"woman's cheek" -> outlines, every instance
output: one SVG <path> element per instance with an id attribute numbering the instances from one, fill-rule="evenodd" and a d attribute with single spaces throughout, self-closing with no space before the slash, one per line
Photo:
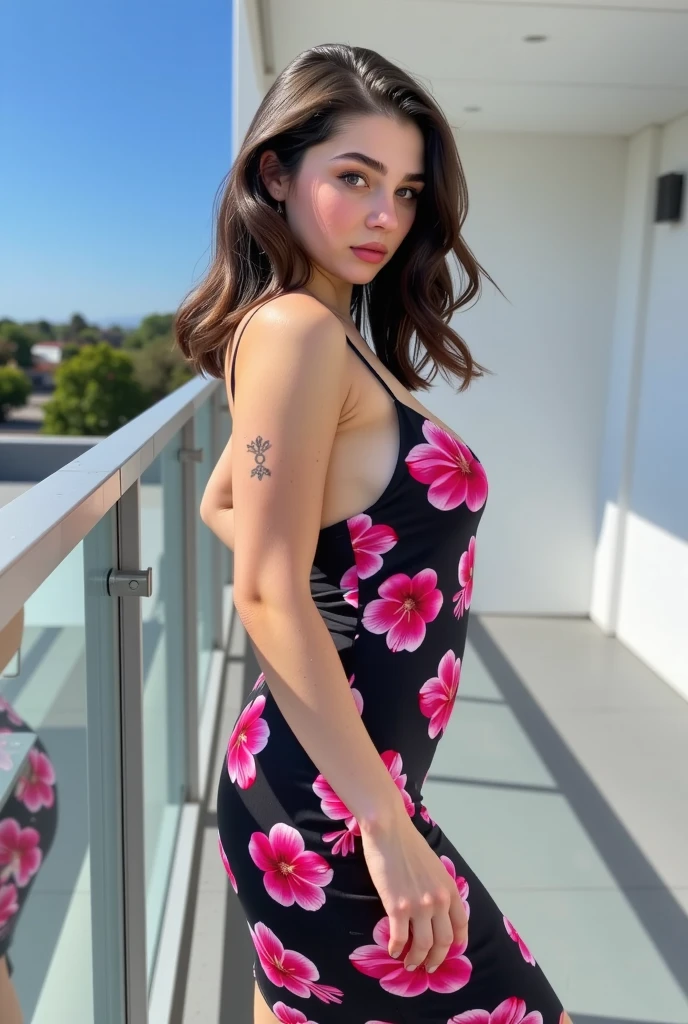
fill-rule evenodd
<path id="1" fill-rule="evenodd" d="M 325 185 L 318 190 L 316 205 L 317 215 L 323 234 L 333 238 L 350 233 L 355 224 L 355 203 L 350 198 L 331 186 Z"/>

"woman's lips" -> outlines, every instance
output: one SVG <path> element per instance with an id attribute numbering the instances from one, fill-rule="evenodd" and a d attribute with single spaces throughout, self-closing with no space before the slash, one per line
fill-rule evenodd
<path id="1" fill-rule="evenodd" d="M 384 258 L 385 254 L 377 251 L 360 247 L 351 247 L 352 251 L 361 259 L 366 262 L 373 263 L 380 263 Z"/>

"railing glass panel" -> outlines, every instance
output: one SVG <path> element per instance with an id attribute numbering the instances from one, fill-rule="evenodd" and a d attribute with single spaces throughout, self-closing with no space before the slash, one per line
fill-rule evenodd
<path id="1" fill-rule="evenodd" d="M 196 528 L 197 581 L 198 680 L 199 708 L 202 708 L 207 687 L 212 651 L 222 638 L 215 636 L 216 599 L 215 594 L 221 570 L 218 560 L 219 546 L 213 532 L 198 518 Z M 202 452 L 202 459 L 196 464 L 195 485 L 195 510 L 199 507 L 202 496 L 215 463 L 214 454 L 213 419 L 213 402 L 206 402 L 196 414 L 194 426 L 196 448 Z"/>
<path id="2" fill-rule="evenodd" d="M 141 486 L 141 560 L 143 568 L 152 567 L 152 596 L 141 600 L 143 643 L 143 738 L 147 957 L 149 981 L 152 976 L 181 809 L 184 802 L 185 766 L 184 720 L 183 569 L 181 464 L 178 455 L 181 445 L 180 435 L 176 434 L 143 475 Z"/>
<path id="3" fill-rule="evenodd" d="M 6 743 L 0 782 L 0 951 L 9 943 L 9 959 L 25 1022 L 52 1024 L 57 1021 L 108 1022 L 123 1019 L 123 988 L 119 830 L 117 799 L 119 783 L 110 754 L 119 746 L 116 611 L 104 583 L 115 557 L 115 509 L 111 509 L 25 602 L 20 654 L 5 669 L 18 675 L 0 678 L 0 731 Z M 16 777 L 21 752 L 11 742 L 24 734 L 37 738 Z"/>

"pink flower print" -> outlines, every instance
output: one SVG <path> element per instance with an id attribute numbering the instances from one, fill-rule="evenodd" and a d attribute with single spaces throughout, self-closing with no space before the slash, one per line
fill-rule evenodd
<path id="1" fill-rule="evenodd" d="M 302 1011 L 287 1006 L 282 1002 L 276 1002 L 272 1008 L 272 1012 L 281 1024 L 316 1024 L 316 1022 L 310 1021 Z"/>
<path id="2" fill-rule="evenodd" d="M 382 524 L 372 525 L 372 518 L 368 515 L 363 513 L 346 520 L 354 553 L 357 574 L 359 578 L 367 578 L 375 574 L 382 567 L 383 561 L 381 555 L 389 551 L 398 542 L 398 535 L 392 527 Z"/>
<path id="3" fill-rule="evenodd" d="M 533 955 L 513 925 L 507 917 L 503 916 L 504 923 L 507 933 L 513 941 L 517 942 L 520 951 L 525 961 L 532 965 L 536 965 L 536 961 Z"/>
<path id="4" fill-rule="evenodd" d="M 0 822 L 0 882 L 5 882 L 13 874 L 18 886 L 22 887 L 26 885 L 39 868 L 43 856 L 37 845 L 40 839 L 38 831 L 31 827 L 21 828 L 16 819 L 7 818 Z"/>
<path id="5" fill-rule="evenodd" d="M 252 689 L 253 690 L 257 689 L 265 680 L 265 676 L 263 672 L 262 671 L 253 686 Z"/>
<path id="6" fill-rule="evenodd" d="M 466 912 L 467 918 L 470 917 L 470 908 L 468 902 L 469 885 L 465 877 L 461 876 L 457 878 L 455 866 L 449 857 L 441 854 L 440 859 L 450 875 L 454 880 L 457 886 L 458 891 Z"/>
<path id="7" fill-rule="evenodd" d="M 355 837 L 361 835 L 357 821 L 350 811 L 337 795 L 323 775 L 319 774 L 312 785 L 312 789 L 320 799 L 323 813 L 332 819 L 345 821 L 345 828 L 339 831 L 324 833 L 322 838 L 326 842 L 334 842 L 331 853 L 345 856 L 353 852 L 355 844 Z"/>
<path id="8" fill-rule="evenodd" d="M 15 788 L 15 796 L 21 802 L 32 812 L 34 813 L 44 806 L 48 808 L 53 806 L 55 797 L 54 789 L 55 773 L 52 764 L 46 755 L 34 747 L 29 753 L 29 763 L 27 772 L 21 775 Z"/>
<path id="9" fill-rule="evenodd" d="M 4 735 L 0 735 L 0 770 L 4 771 L 8 771 L 12 769 L 13 765 L 12 755 L 7 748 L 7 737 Z M 9 735 L 9 730 L 7 730 L 7 734 Z"/>
<path id="10" fill-rule="evenodd" d="M 238 889 L 235 877 L 231 868 L 224 850 L 220 836 L 218 831 L 218 843 L 221 859 L 233 889 L 238 894 Z"/>
<path id="11" fill-rule="evenodd" d="M 422 804 L 420 812 L 420 816 L 428 823 L 436 827 L 436 822 L 430 815 L 426 807 Z"/>
<path id="12" fill-rule="evenodd" d="M 458 567 L 458 578 L 462 588 L 454 594 L 452 600 L 457 602 L 454 608 L 454 616 L 459 619 L 470 606 L 472 599 L 476 540 L 474 535 L 469 540 L 468 550 L 460 556 Z"/>
<path id="13" fill-rule="evenodd" d="M 464 987 L 469 981 L 472 970 L 471 961 L 464 955 L 466 943 L 452 943 L 446 957 L 434 973 L 429 974 L 422 963 L 412 972 L 406 970 L 403 961 L 411 946 L 412 935 L 408 940 L 400 957 L 396 959 L 389 955 L 390 927 L 389 918 L 385 916 L 376 925 L 373 931 L 374 944 L 361 946 L 355 949 L 349 958 L 355 968 L 366 975 L 377 979 L 384 990 L 398 996 L 412 997 L 423 994 L 427 989 L 443 994 L 453 993 Z"/>
<path id="14" fill-rule="evenodd" d="M 295 902 L 304 909 L 314 911 L 319 909 L 326 902 L 323 887 L 331 881 L 334 873 L 325 859 L 315 852 L 306 851 L 303 838 L 297 829 L 284 823 L 276 823 L 271 828 L 268 836 L 261 832 L 253 832 L 248 845 L 249 852 L 256 866 L 264 872 L 263 881 L 266 890 L 271 897 L 283 906 L 292 906 Z"/>
<path id="15" fill-rule="evenodd" d="M 260 716 L 265 706 L 266 698 L 261 695 L 247 705 L 242 711 L 234 727 L 228 744 L 227 757 L 228 774 L 232 782 L 238 781 L 239 788 L 247 790 L 256 780 L 256 768 L 254 756 L 266 746 L 270 732 L 268 725 Z"/>
<path id="16" fill-rule="evenodd" d="M 526 1006 L 525 1001 L 516 997 L 510 997 L 498 1005 L 491 1013 L 486 1010 L 478 1009 L 466 1011 L 454 1016 L 448 1020 L 447 1024 L 543 1024 L 542 1014 L 538 1011 L 532 1011 L 526 1014 Z"/>
<path id="17" fill-rule="evenodd" d="M 428 726 L 428 733 L 430 738 L 434 738 L 446 729 L 453 710 L 459 686 L 461 667 L 461 660 L 455 656 L 453 650 L 449 649 L 442 657 L 438 666 L 438 675 L 427 680 L 419 690 L 419 703 L 422 714 L 430 719 Z"/>
<path id="18" fill-rule="evenodd" d="M 19 911 L 19 904 L 17 898 L 17 890 L 13 883 L 6 885 L 0 885 L 0 931 L 10 918 Z"/>
<path id="19" fill-rule="evenodd" d="M 312 786 L 313 790 L 320 799 L 323 812 L 330 818 L 345 821 L 345 829 L 333 832 L 324 833 L 322 837 L 325 842 L 334 842 L 331 853 L 345 856 L 354 850 L 356 836 L 361 836 L 360 827 L 348 808 L 335 792 L 322 774 L 316 777 Z M 400 791 L 408 814 L 412 817 L 415 811 L 413 802 L 405 787 L 407 776 L 402 773 L 402 759 L 399 753 L 389 750 L 380 755 L 395 784 Z"/>
<path id="20" fill-rule="evenodd" d="M 387 750 L 380 755 L 398 789 L 400 790 L 407 813 L 412 817 L 416 811 L 412 800 L 405 788 L 407 779 L 407 775 L 402 773 L 402 769 L 403 765 L 401 755 L 393 750 Z"/>
<path id="21" fill-rule="evenodd" d="M 378 588 L 379 599 L 372 600 L 365 607 L 362 618 L 362 625 L 374 634 L 387 633 L 387 647 L 394 652 L 403 650 L 415 651 L 423 641 L 426 633 L 426 623 L 435 620 L 443 603 L 443 595 L 437 587 L 437 574 L 433 569 L 427 568 L 420 571 L 412 578 L 403 573 L 392 574 Z"/>
<path id="22" fill-rule="evenodd" d="M 23 725 L 25 724 L 23 720 L 14 710 L 11 704 L 4 698 L 0 696 L 0 714 L 4 713 L 12 724 L 19 725 Z"/>
<path id="23" fill-rule="evenodd" d="M 343 592 L 343 597 L 345 601 L 354 607 L 358 608 L 358 575 L 356 565 L 352 565 L 343 575 L 340 581 L 340 587 Z"/>
<path id="24" fill-rule="evenodd" d="M 430 815 L 427 809 L 424 804 L 421 804 L 420 815 L 425 821 L 433 826 L 436 826 L 436 822 Z M 425 785 L 429 774 L 429 768 L 422 782 L 421 792 Z"/>
<path id="25" fill-rule="evenodd" d="M 348 680 L 352 695 L 354 699 L 359 715 L 361 715 L 363 711 L 363 699 L 359 690 L 352 686 L 356 674 L 352 674 Z"/>
<path id="26" fill-rule="evenodd" d="M 336 987 L 316 983 L 320 975 L 314 963 L 301 954 L 293 950 L 286 950 L 274 932 L 262 922 L 256 922 L 255 929 L 249 928 L 254 945 L 263 970 L 272 984 L 278 987 L 284 987 L 298 997 L 307 998 L 312 994 L 325 1003 L 333 1002 L 341 1003 L 344 992 Z"/>
<path id="27" fill-rule="evenodd" d="M 425 419 L 422 426 L 423 433 L 429 443 L 421 443 L 413 447 L 405 460 L 411 476 L 419 482 L 430 485 L 427 495 L 430 504 L 443 511 L 456 508 L 464 502 L 471 511 L 477 511 L 485 504 L 488 490 L 486 473 L 482 465 L 473 455 L 468 447 L 430 420 Z"/>

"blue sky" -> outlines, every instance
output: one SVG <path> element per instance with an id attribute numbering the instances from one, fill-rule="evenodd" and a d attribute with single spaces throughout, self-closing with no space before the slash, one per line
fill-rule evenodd
<path id="1" fill-rule="evenodd" d="M 173 311 L 208 267 L 212 237 L 213 200 L 231 164 L 231 0 L 28 0 L 6 0 L 0 12 L 0 36 L 3 40 L 0 68 L 0 315 L 20 320 L 36 319 L 65 320 L 77 311 L 92 321 Z"/>

